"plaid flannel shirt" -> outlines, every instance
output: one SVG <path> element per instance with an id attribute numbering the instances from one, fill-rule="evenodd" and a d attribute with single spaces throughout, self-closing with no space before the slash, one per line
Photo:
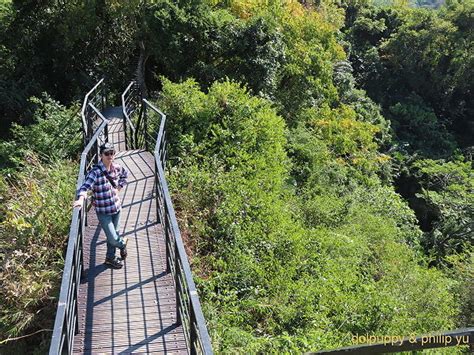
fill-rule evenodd
<path id="1" fill-rule="evenodd" d="M 77 197 L 82 196 L 87 197 L 87 192 L 92 190 L 94 198 L 93 203 L 97 213 L 106 214 L 114 214 L 120 211 L 121 207 L 121 202 L 117 192 L 106 177 L 105 173 L 107 171 L 102 161 L 100 161 L 99 164 L 95 165 L 88 173 L 84 182 L 77 192 Z M 118 187 L 123 187 L 127 184 L 128 170 L 116 164 L 112 164 L 111 170 L 108 173 Z"/>

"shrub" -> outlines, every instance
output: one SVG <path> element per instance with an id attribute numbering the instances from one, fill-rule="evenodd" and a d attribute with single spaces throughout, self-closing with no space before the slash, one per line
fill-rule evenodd
<path id="1" fill-rule="evenodd" d="M 291 166 L 286 155 L 286 129 L 283 121 L 265 100 L 251 96 L 240 85 L 230 82 L 214 83 L 205 95 L 191 79 L 179 85 L 164 80 L 162 96 L 158 104 L 168 115 L 168 132 L 170 145 L 169 180 L 180 225 L 192 255 L 192 265 L 215 349 L 222 352 L 301 352 L 350 344 L 351 333 L 400 334 L 420 333 L 453 327 L 457 311 L 451 289 L 455 285 L 438 270 L 429 270 L 407 242 L 419 238 L 413 215 L 392 189 L 381 186 L 375 174 L 365 180 L 354 172 L 363 170 L 352 162 L 350 154 L 359 154 L 370 163 L 377 157 L 373 126 L 356 121 L 350 108 L 343 119 L 327 114 L 338 137 L 325 127 L 297 137 L 300 160 L 307 165 L 294 168 L 305 172 L 307 179 L 300 179 L 295 196 L 289 173 Z M 369 173 L 377 170 L 378 162 L 367 165 Z M 339 184 L 338 176 L 347 182 L 346 186 Z M 353 123 L 345 126 L 344 119 Z"/>
<path id="2" fill-rule="evenodd" d="M 18 172 L 15 178 L 0 177 L 0 304 L 0 339 L 4 339 L 22 334 L 30 330 L 51 329 L 53 324 L 56 305 L 55 298 L 62 273 L 63 263 L 62 257 L 66 242 L 70 219 L 70 214 L 64 212 L 71 209 L 71 202 L 75 189 L 76 165 L 68 161 L 59 161 L 48 165 L 41 163 L 35 155 L 29 155 L 24 168 Z M 50 337 L 51 333 L 46 333 L 45 337 Z"/>
<path id="3" fill-rule="evenodd" d="M 36 107 L 33 118 L 34 124 L 27 126 L 21 126 L 17 124 L 13 124 L 11 131 L 12 140 L 4 141 L 0 141 L 0 170 L 8 168 L 13 169 L 24 165 L 24 158 L 29 152 L 33 152 L 44 161 L 53 161 L 56 159 L 71 157 L 76 154 L 82 145 L 81 121 L 77 105 L 67 108 L 56 101 L 54 101 L 49 95 L 44 94 L 42 98 L 31 98 L 30 100 Z"/>

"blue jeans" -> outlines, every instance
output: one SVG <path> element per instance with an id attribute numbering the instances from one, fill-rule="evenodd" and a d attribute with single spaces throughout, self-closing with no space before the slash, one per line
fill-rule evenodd
<path id="1" fill-rule="evenodd" d="M 99 213 L 97 213 L 98 220 L 106 235 L 107 239 L 107 249 L 106 258 L 111 259 L 115 259 L 116 248 L 123 249 L 125 246 L 123 238 L 119 236 L 120 222 L 120 211 L 115 214 L 110 215 Z"/>

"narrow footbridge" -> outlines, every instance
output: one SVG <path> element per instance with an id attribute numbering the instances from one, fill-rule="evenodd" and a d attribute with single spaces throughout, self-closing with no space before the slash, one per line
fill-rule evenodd
<path id="1" fill-rule="evenodd" d="M 125 354 L 134 353 L 212 354 L 211 343 L 170 197 L 164 172 L 166 153 L 165 115 L 141 96 L 137 85 L 132 81 L 122 95 L 122 107 L 107 107 L 102 79 L 85 97 L 81 113 L 84 137 L 84 149 L 82 153 L 77 186 L 81 185 L 87 172 L 99 159 L 98 148 L 105 141 L 112 142 L 118 151 L 115 161 L 129 170 L 128 184 L 120 193 L 122 199 L 121 228 L 122 235 L 128 237 L 128 256 L 122 269 L 112 269 L 105 266 L 106 238 L 100 227 L 94 210 L 86 200 L 82 209 L 73 211 L 65 264 L 53 335 L 49 354 Z M 155 138 L 149 131 L 149 117 L 153 117 L 157 129 Z"/>

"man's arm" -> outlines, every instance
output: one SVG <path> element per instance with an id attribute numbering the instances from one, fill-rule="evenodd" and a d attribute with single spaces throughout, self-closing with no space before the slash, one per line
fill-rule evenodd
<path id="1" fill-rule="evenodd" d="M 128 171 L 125 167 L 121 167 L 120 176 L 119 174 L 118 188 L 119 192 L 127 183 L 128 173 Z"/>
<path id="2" fill-rule="evenodd" d="M 94 169 L 88 173 L 84 182 L 77 192 L 76 197 L 76 202 L 75 200 L 73 206 L 74 208 L 78 207 L 81 208 L 83 204 L 84 199 L 87 197 L 87 192 L 91 190 L 93 188 L 95 180 L 96 180 L 96 174 Z"/>

